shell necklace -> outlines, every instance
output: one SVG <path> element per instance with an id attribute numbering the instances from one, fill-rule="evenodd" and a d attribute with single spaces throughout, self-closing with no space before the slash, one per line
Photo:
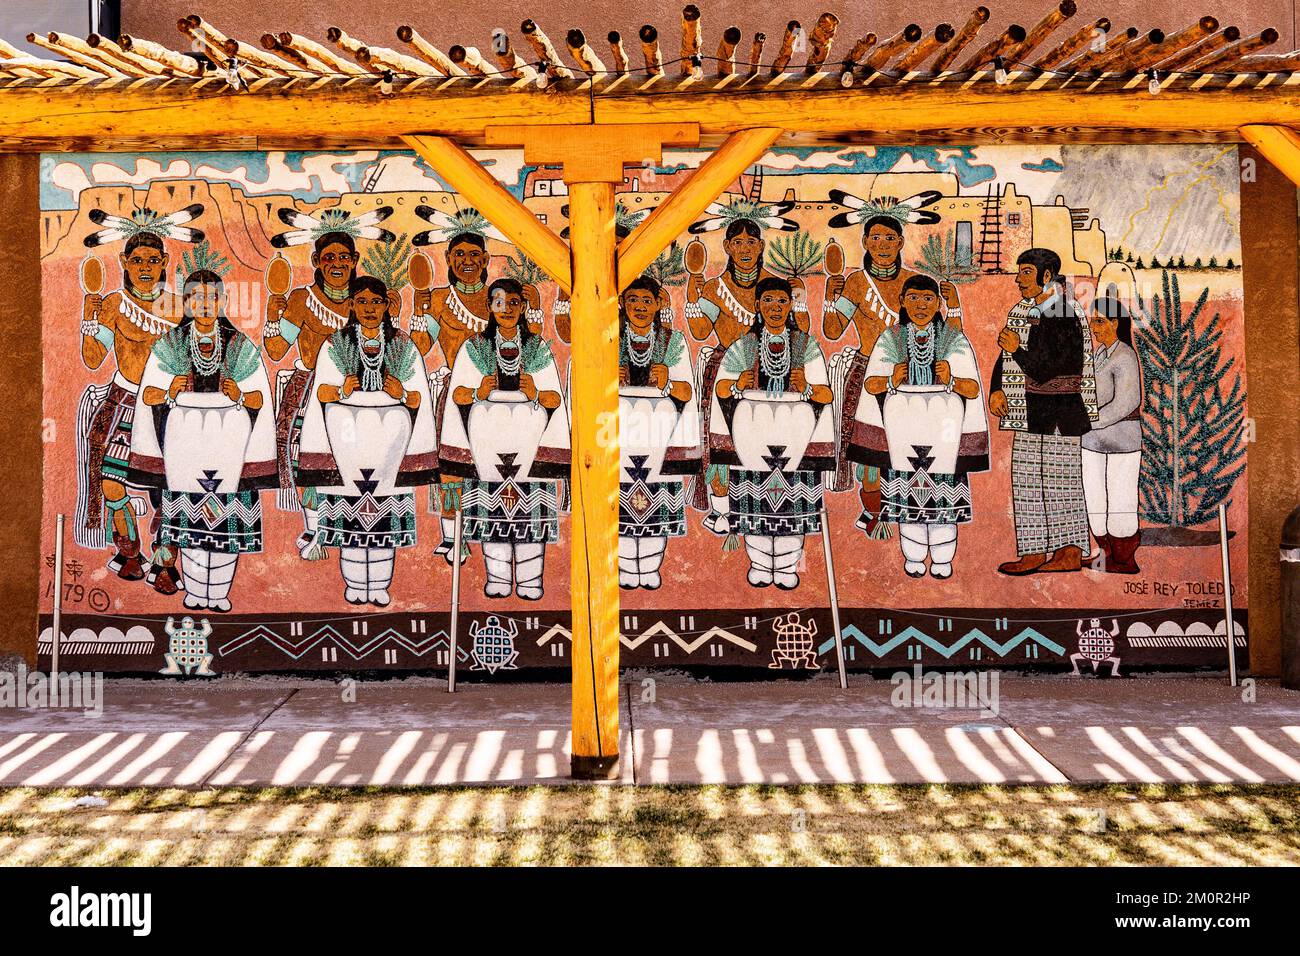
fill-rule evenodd
<path id="1" fill-rule="evenodd" d="M 307 305 L 309 312 L 323 325 L 333 331 L 339 331 L 346 323 L 347 317 L 337 313 L 322 299 L 316 287 L 312 286 L 308 289 Z M 324 294 L 333 302 L 333 295 L 326 289 Z"/>
<path id="2" fill-rule="evenodd" d="M 151 335 L 159 335 L 176 325 L 175 323 L 160 317 L 138 305 L 133 299 L 131 294 L 124 289 L 120 298 L 120 311 L 129 322 Z M 151 296 L 138 296 L 145 301 L 156 301 L 163 290 L 160 289 Z"/>
<path id="3" fill-rule="evenodd" d="M 789 330 L 784 330 L 778 334 L 773 334 L 764 325 L 761 335 L 760 360 L 763 372 L 769 380 L 767 390 L 769 395 L 774 397 L 784 390 L 783 385 L 791 368 L 790 339 Z M 774 351 L 772 346 L 780 346 L 779 350 Z"/>
<path id="4" fill-rule="evenodd" d="M 382 367 L 385 349 L 384 333 L 382 326 L 378 331 L 377 341 L 379 346 L 372 356 L 366 347 L 366 343 L 372 343 L 377 340 L 366 337 L 359 324 L 356 331 L 359 355 L 362 366 L 361 386 L 364 391 L 379 391 L 383 385 Z"/>
<path id="5" fill-rule="evenodd" d="M 627 332 L 629 340 L 627 350 L 629 361 L 638 368 L 646 368 L 652 363 L 653 355 L 654 327 L 649 333 L 642 335 L 637 333 L 629 325 Z M 644 346 L 638 350 L 637 345 Z"/>
<path id="6" fill-rule="evenodd" d="M 506 339 L 498 332 L 495 342 L 495 350 L 498 373 L 511 377 L 519 375 L 522 365 L 522 349 L 517 337 Z M 514 345 L 513 355 L 509 357 L 503 355 L 502 350 L 505 345 Z"/>
<path id="7" fill-rule="evenodd" d="M 201 339 L 196 323 L 191 323 L 189 331 L 189 349 L 193 368 L 197 374 L 206 377 L 215 374 L 220 368 L 222 363 L 223 345 L 220 332 L 215 326 L 210 334 L 204 334 Z M 211 353 L 205 356 L 200 347 L 202 341 L 211 341 L 212 345 Z"/>
<path id="8" fill-rule="evenodd" d="M 469 309 L 460 297 L 455 285 L 448 288 L 447 303 L 452 315 L 465 327 L 476 333 L 482 332 L 486 328 L 487 320 L 479 316 Z"/>

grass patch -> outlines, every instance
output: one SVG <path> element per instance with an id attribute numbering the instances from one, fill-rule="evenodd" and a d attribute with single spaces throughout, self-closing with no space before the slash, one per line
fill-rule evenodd
<path id="1" fill-rule="evenodd" d="M 260 788 L 99 790 L 106 807 L 75 808 L 72 802 L 90 790 L 0 789 L 0 865 L 531 865 L 931 865 L 1300 865 L 1300 788 L 1290 786 L 1181 785 L 1126 786 L 771 786 L 437 788 Z"/>

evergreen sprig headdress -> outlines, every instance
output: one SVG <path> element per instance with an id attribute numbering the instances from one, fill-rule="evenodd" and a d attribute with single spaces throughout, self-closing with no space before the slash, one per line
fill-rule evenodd
<path id="1" fill-rule="evenodd" d="M 798 224 L 784 215 L 796 205 L 793 201 L 766 203 L 739 198 L 735 198 L 727 202 L 715 202 L 706 207 L 704 218 L 688 227 L 691 234 L 698 234 L 727 229 L 734 223 L 741 220 L 753 222 L 762 229 L 774 229 L 787 232 L 798 231 Z"/>
<path id="2" fill-rule="evenodd" d="M 341 233 L 354 239 L 364 239 L 391 242 L 396 237 L 388 230 L 379 228 L 377 224 L 392 216 L 393 207 L 381 206 L 375 209 L 353 216 L 350 211 L 332 208 L 326 209 L 315 215 L 300 212 L 290 208 L 281 208 L 277 214 L 280 220 L 293 228 L 272 238 L 271 243 L 276 248 L 312 243 L 328 233 Z"/>
<path id="3" fill-rule="evenodd" d="M 205 236 L 201 230 L 184 225 L 203 213 L 203 205 L 196 203 L 175 212 L 163 215 L 147 207 L 134 210 L 129 217 L 112 215 L 100 209 L 93 209 L 88 214 L 90 221 L 105 228 L 87 236 L 83 243 L 90 248 L 128 239 L 147 232 L 161 239 L 170 239 L 197 244 Z"/>
<path id="4" fill-rule="evenodd" d="M 838 213 L 829 220 L 829 227 L 836 228 L 865 223 L 873 217 L 882 216 L 893 218 L 900 224 L 932 224 L 940 221 L 939 215 L 927 208 L 939 200 L 943 194 L 935 190 L 927 190 L 905 199 L 885 195 L 868 201 L 840 190 L 829 190 L 830 202 L 846 207 L 848 211 Z"/>
<path id="5" fill-rule="evenodd" d="M 494 239 L 505 242 L 510 241 L 476 209 L 472 207 L 460 209 L 453 213 L 448 213 L 426 205 L 418 205 L 415 210 L 416 216 L 434 225 L 438 228 L 418 233 L 411 239 L 414 246 L 425 246 L 440 243 L 450 244 L 461 236 L 469 234 L 476 235 L 483 239 Z"/>

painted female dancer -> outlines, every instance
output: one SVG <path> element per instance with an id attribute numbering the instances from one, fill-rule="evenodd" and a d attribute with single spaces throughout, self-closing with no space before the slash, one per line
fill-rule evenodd
<path id="1" fill-rule="evenodd" d="M 350 284 L 350 318 L 346 325 L 331 336 L 317 357 L 315 401 L 310 403 L 303 428 L 299 470 L 302 480 L 320 489 L 318 544 L 340 549 L 340 567 L 348 602 L 383 607 L 389 605 L 396 549 L 416 545 L 414 488 L 437 480 L 437 449 L 427 375 L 415 344 L 395 323 L 388 288 L 377 278 L 363 275 Z"/>

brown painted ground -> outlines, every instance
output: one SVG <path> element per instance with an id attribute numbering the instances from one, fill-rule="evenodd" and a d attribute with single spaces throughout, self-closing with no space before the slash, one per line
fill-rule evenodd
<path id="1" fill-rule="evenodd" d="M 1300 865 L 1300 788 L 1165 785 L 1136 787 L 668 787 L 500 788 L 420 790 L 305 788 L 104 791 L 105 807 L 76 807 L 85 790 L 0 790 L 0 865 L 733 865 Z"/>

